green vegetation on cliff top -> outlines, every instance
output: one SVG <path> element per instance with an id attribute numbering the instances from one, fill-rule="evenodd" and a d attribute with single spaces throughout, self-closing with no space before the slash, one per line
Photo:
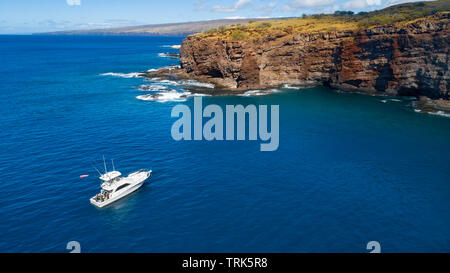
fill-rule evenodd
<path id="1" fill-rule="evenodd" d="M 300 18 L 292 18 L 276 20 L 250 22 L 244 25 L 233 25 L 229 27 L 222 26 L 217 29 L 215 28 L 195 35 L 205 38 L 232 40 L 250 40 L 277 34 L 282 33 L 292 34 L 295 33 L 320 33 L 334 31 L 347 31 L 371 28 L 377 26 L 393 24 L 402 24 L 407 23 L 441 12 L 450 12 L 450 0 L 439 0 L 441 1 L 421 2 L 408 3 L 393 6 L 380 10 L 369 12 L 362 12 L 355 14 L 350 11 L 338 11 L 333 14 L 328 14 L 304 15 Z"/>

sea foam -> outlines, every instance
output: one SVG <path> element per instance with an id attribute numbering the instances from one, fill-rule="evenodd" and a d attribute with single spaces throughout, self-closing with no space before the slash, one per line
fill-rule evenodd
<path id="1" fill-rule="evenodd" d="M 110 72 L 106 73 L 99 74 L 102 76 L 112 76 L 126 78 L 137 78 L 141 77 L 142 73 L 138 72 L 126 73 L 121 73 Z"/>
<path id="2" fill-rule="evenodd" d="M 256 89 L 258 90 L 251 90 L 245 92 L 245 93 L 238 95 L 240 96 L 244 96 L 248 97 L 253 96 L 262 96 L 271 94 L 276 93 L 281 91 L 277 89 L 262 90 Z"/>
<path id="3" fill-rule="evenodd" d="M 204 83 L 193 80 L 181 80 L 183 81 L 179 81 L 178 84 L 188 86 L 199 87 L 212 89 L 215 88 L 215 85 L 211 83 Z"/>
<path id="4" fill-rule="evenodd" d="M 167 91 L 171 91 L 173 92 L 177 91 L 173 89 L 169 89 L 167 86 L 155 85 L 140 85 L 138 89 L 138 90 L 147 92 L 151 91 L 149 92 Z"/>
<path id="5" fill-rule="evenodd" d="M 438 111 L 436 112 L 429 112 L 429 114 L 441 116 L 445 117 L 450 118 L 450 114 L 446 113 L 442 111 Z"/>
<path id="6" fill-rule="evenodd" d="M 450 114 L 444 112 L 444 111 L 428 112 L 423 111 L 419 109 L 414 109 L 414 112 L 419 113 L 424 113 L 434 115 L 450 118 Z"/>
<path id="7" fill-rule="evenodd" d="M 290 85 L 291 84 L 286 84 L 282 86 L 284 87 L 282 88 L 289 89 L 298 90 L 302 89 L 302 87 Z"/>
<path id="8" fill-rule="evenodd" d="M 165 48 L 180 49 L 181 47 L 181 45 L 162 45 L 164 46 L 160 46 Z"/>
<path id="9" fill-rule="evenodd" d="M 186 101 L 187 97 L 191 94 L 188 92 L 162 92 L 160 93 L 150 94 L 137 96 L 136 98 L 140 100 L 147 101 L 167 102 L 172 101 L 179 102 Z"/>

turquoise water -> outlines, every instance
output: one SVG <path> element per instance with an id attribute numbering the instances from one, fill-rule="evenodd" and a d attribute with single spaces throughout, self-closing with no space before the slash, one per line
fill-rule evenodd
<path id="1" fill-rule="evenodd" d="M 189 141 L 175 142 L 169 132 L 175 119 L 170 117 L 171 108 L 180 103 L 193 107 L 192 97 L 182 102 L 141 101 L 135 97 L 146 93 L 136 87 L 147 82 L 140 78 L 128 78 L 100 75 L 107 72 L 130 73 L 177 64 L 177 60 L 159 57 L 157 53 L 176 52 L 164 45 L 181 44 L 182 37 L 86 37 L 0 36 L 0 150 L 1 189 L 0 194 L 0 252 L 66 252 L 67 241 L 79 241 L 84 252 L 367 252 L 366 243 L 379 240 L 383 252 L 450 252 L 450 165 L 447 157 L 450 153 L 450 118 L 415 113 L 410 107 L 411 100 L 380 102 L 384 98 L 340 93 L 324 88 L 289 90 L 263 96 L 239 97 L 235 96 L 203 97 L 203 104 L 280 105 L 280 147 L 276 152 L 262 153 L 258 141 Z M 126 174 L 141 168 L 151 168 L 154 172 L 149 183 L 132 195 L 104 209 L 96 209 L 88 201 L 99 189 L 99 180 L 91 162 L 100 168 L 102 155 L 115 159 L 116 168 Z M 79 179 L 82 174 L 89 174 L 89 178 Z"/>

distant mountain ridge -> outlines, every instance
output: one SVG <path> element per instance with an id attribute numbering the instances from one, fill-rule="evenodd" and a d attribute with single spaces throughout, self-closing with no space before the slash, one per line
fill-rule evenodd
<path id="1" fill-rule="evenodd" d="M 225 26 L 227 27 L 236 24 L 245 24 L 251 21 L 262 21 L 273 20 L 266 18 L 258 18 L 254 19 L 248 18 L 250 19 L 225 19 L 179 23 L 159 24 L 124 27 L 87 30 L 77 30 L 61 31 L 40 33 L 36 33 L 33 35 L 118 35 L 141 36 L 184 36 L 208 30 L 212 28 L 217 28 L 221 26 Z"/>

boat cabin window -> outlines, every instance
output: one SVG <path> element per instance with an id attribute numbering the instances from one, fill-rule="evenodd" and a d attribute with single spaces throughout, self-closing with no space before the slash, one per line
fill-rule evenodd
<path id="1" fill-rule="evenodd" d="M 126 183 L 128 184 L 124 184 L 120 186 L 115 190 L 118 191 L 130 185 L 131 184 Z"/>

